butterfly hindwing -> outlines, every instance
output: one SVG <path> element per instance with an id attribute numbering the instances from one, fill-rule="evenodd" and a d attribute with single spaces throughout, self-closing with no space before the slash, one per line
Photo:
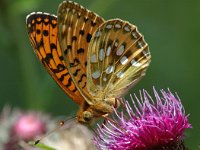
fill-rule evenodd
<path id="1" fill-rule="evenodd" d="M 99 99 L 104 99 L 108 97 L 117 97 L 121 96 L 140 79 L 144 75 L 146 70 L 149 65 L 151 57 L 147 44 L 144 40 L 143 36 L 140 34 L 135 26 L 125 21 L 118 19 L 112 19 L 114 20 L 109 20 L 102 24 L 94 34 L 96 34 L 92 37 L 91 41 L 88 54 L 88 63 L 87 74 L 88 82 L 87 84 L 90 94 Z"/>
<path id="2" fill-rule="evenodd" d="M 74 2 L 69 1 L 65 1 L 59 6 L 58 13 L 58 32 L 59 40 L 61 47 L 65 60 L 66 65 L 71 76 L 75 84 L 85 99 L 87 101 L 92 98 L 88 91 L 86 87 L 87 81 L 87 75 L 86 70 L 87 66 L 88 48 L 93 34 L 96 30 L 104 21 L 103 19 L 94 13 Z"/>
<path id="3" fill-rule="evenodd" d="M 31 13 L 31 14 L 27 16 L 27 28 L 29 37 L 32 47 L 33 47 L 36 54 L 45 67 L 49 73 L 58 84 L 75 102 L 79 104 L 79 105 L 83 103 L 83 98 L 79 91 L 77 89 L 65 65 L 64 58 L 58 41 L 57 32 L 57 18 L 56 16 L 38 12 L 39 13 Z"/>

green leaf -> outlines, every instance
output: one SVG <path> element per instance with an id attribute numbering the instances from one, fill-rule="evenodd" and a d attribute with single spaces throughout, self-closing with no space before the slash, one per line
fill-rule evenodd
<path id="1" fill-rule="evenodd" d="M 50 147 L 42 143 L 37 143 L 39 144 L 35 145 L 34 146 L 39 148 L 43 150 L 57 150 L 55 149 Z"/>

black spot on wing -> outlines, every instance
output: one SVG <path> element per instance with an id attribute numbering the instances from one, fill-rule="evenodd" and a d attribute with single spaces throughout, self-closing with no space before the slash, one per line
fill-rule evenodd
<path id="1" fill-rule="evenodd" d="M 67 48 L 64 50 L 64 54 L 67 54 L 68 50 L 71 50 L 72 48 L 72 46 L 71 45 L 67 45 Z"/>
<path id="2" fill-rule="evenodd" d="M 49 34 L 48 30 L 44 30 L 43 33 L 44 36 L 48 36 Z"/>
<path id="3" fill-rule="evenodd" d="M 72 79 L 70 78 L 69 77 L 68 82 L 65 86 L 68 88 L 70 87 L 72 83 Z"/>
<path id="4" fill-rule="evenodd" d="M 81 69 L 76 69 L 76 71 L 72 74 L 75 76 L 77 76 L 79 71 L 81 71 Z"/>
<path id="5" fill-rule="evenodd" d="M 84 35 L 84 30 L 80 30 L 79 33 L 80 35 Z"/>
<path id="6" fill-rule="evenodd" d="M 84 22 L 86 22 L 90 19 L 89 18 L 84 17 Z"/>
<path id="7" fill-rule="evenodd" d="M 87 35 L 87 42 L 91 42 L 90 41 L 92 37 L 92 36 L 89 32 Z"/>
<path id="8" fill-rule="evenodd" d="M 59 71 L 61 71 L 65 70 L 65 66 L 62 64 L 58 64 L 57 67 Z"/>
<path id="9" fill-rule="evenodd" d="M 82 48 L 78 49 L 77 52 L 78 54 L 83 53 L 84 53 L 84 49 Z"/>
<path id="10" fill-rule="evenodd" d="M 97 23 L 92 21 L 91 20 L 91 25 L 94 27 Z"/>
<path id="11" fill-rule="evenodd" d="M 65 70 L 66 69 L 64 65 L 60 64 L 57 66 L 57 69 L 50 68 L 52 72 L 57 73 L 59 73 Z M 48 63 L 47 62 L 47 64 L 48 64 Z"/>
<path id="12" fill-rule="evenodd" d="M 86 81 L 82 87 L 81 86 L 82 89 L 86 87 Z"/>
<path id="13" fill-rule="evenodd" d="M 82 82 L 83 78 L 86 77 L 86 74 L 82 74 L 80 80 L 78 80 L 78 84 Z"/>
<path id="14" fill-rule="evenodd" d="M 72 36 L 72 41 L 76 41 L 77 39 L 77 37 L 76 36 Z"/>
<path id="15" fill-rule="evenodd" d="M 80 63 L 80 61 L 76 58 L 75 58 L 73 63 L 70 63 L 70 67 L 74 67 L 79 65 Z"/>
<path id="16" fill-rule="evenodd" d="M 87 61 L 83 64 L 86 66 L 87 66 Z"/>
<path id="17" fill-rule="evenodd" d="M 70 73 L 65 73 L 64 75 L 63 73 L 59 79 L 61 82 L 65 79 L 63 78 L 69 74 Z"/>
<path id="18" fill-rule="evenodd" d="M 38 28 L 36 31 L 37 34 L 40 34 L 41 32 L 40 28 L 39 30 Z"/>
<path id="19" fill-rule="evenodd" d="M 49 63 L 52 58 L 53 60 L 53 57 L 51 53 L 47 53 L 45 58 L 44 59 L 45 62 L 48 63 Z"/>
<path id="20" fill-rule="evenodd" d="M 44 45 L 44 43 L 42 39 L 41 41 L 37 43 L 37 45 L 36 49 L 38 49 Z"/>
<path id="21" fill-rule="evenodd" d="M 74 85 L 74 89 L 72 90 L 71 91 L 75 93 L 77 90 L 77 89 Z"/>
<path id="22" fill-rule="evenodd" d="M 63 56 L 59 56 L 59 58 L 62 62 L 64 59 L 64 57 Z"/>
<path id="23" fill-rule="evenodd" d="M 53 43 L 50 44 L 50 49 L 53 50 L 53 49 L 57 49 L 57 46 Z"/>

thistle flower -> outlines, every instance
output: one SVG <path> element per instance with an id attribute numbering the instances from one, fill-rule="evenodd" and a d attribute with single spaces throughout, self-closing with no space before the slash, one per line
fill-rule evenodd
<path id="1" fill-rule="evenodd" d="M 104 123 L 102 127 L 98 126 L 97 132 L 97 136 L 94 138 L 94 142 L 98 148 L 103 150 L 107 149 L 112 150 L 179 150 L 186 149 L 183 143 L 184 133 L 185 129 L 192 128 L 188 121 L 188 117 L 185 113 L 185 111 L 179 98 L 177 95 L 175 97 L 169 90 L 167 91 L 161 90 L 162 97 L 160 97 L 155 89 L 154 90 L 155 102 L 148 93 L 144 89 L 140 94 L 140 100 L 135 94 L 133 99 L 131 95 L 131 100 L 133 107 L 124 99 L 123 104 L 124 109 L 120 112 L 118 112 L 113 108 L 115 112 L 112 119 L 107 119 L 107 124 Z"/>
<path id="2" fill-rule="evenodd" d="M 12 134 L 23 140 L 28 141 L 33 139 L 37 136 L 45 133 L 47 129 L 44 121 L 42 121 L 40 117 L 33 113 L 29 113 L 21 115 L 15 123 L 12 129 L 14 131 L 12 131 L 13 133 Z"/>
<path id="3" fill-rule="evenodd" d="M 12 109 L 8 106 L 4 107 L 0 115 L 0 149 L 9 150 L 14 150 L 23 149 L 19 147 L 19 142 L 22 141 L 26 141 L 33 140 L 38 136 L 45 133 L 51 126 L 53 123 L 50 122 L 50 118 L 48 115 L 37 112 L 29 111 L 28 112 L 24 112 L 18 109 Z"/>

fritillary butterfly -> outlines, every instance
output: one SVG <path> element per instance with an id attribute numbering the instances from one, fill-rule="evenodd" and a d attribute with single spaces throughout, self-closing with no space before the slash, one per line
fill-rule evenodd
<path id="1" fill-rule="evenodd" d="M 90 124 L 97 119 L 113 111 L 112 107 L 116 104 L 116 99 L 124 95 L 128 89 L 129 89 L 138 82 L 145 73 L 150 62 L 151 58 L 147 43 L 145 42 L 143 37 L 138 31 L 135 25 L 133 25 L 128 22 L 118 19 L 114 19 L 106 21 L 95 13 L 88 10 L 82 6 L 74 2 L 68 1 L 64 1 L 59 5 L 58 12 L 58 18 L 57 16 L 39 12 L 35 13 L 35 12 L 27 16 L 27 28 L 32 47 L 41 62 L 49 73 L 58 84 L 80 107 L 80 109 L 77 114 L 77 121 L 83 124 Z"/>

